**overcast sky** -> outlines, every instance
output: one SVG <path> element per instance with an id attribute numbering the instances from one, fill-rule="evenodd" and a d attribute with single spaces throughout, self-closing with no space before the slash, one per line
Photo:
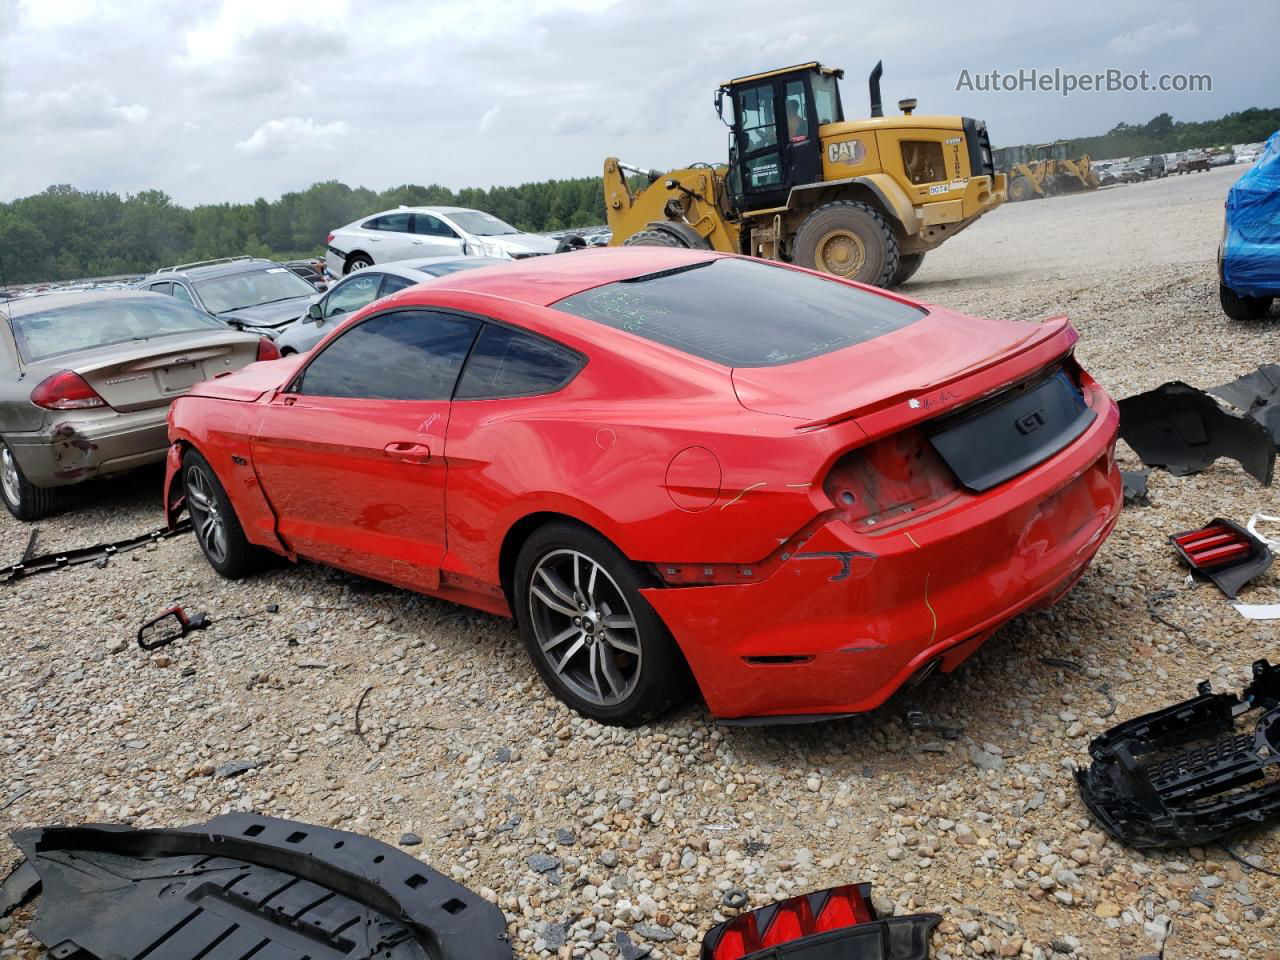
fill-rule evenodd
<path id="1" fill-rule="evenodd" d="M 839 0 L 697 3 L 662 0 L 310 0 L 286 4 L 272 0 L 96 3 L 89 0 L 0 0 L 0 201 L 39 191 L 53 183 L 124 192 L 158 187 L 183 204 L 272 198 L 327 178 L 380 189 L 406 182 L 464 187 L 596 174 L 610 153 L 644 166 L 667 167 L 724 159 L 727 137 L 711 106 L 713 89 L 730 77 L 813 59 L 847 70 L 843 91 L 847 116 L 866 114 L 866 73 L 882 57 L 885 106 L 916 96 L 922 113 L 962 114 L 986 119 L 996 145 L 1102 133 L 1121 121 L 1142 122 L 1165 110 L 1178 120 L 1206 119 L 1250 106 L 1280 106 L 1280 3 L 1110 2 L 989 6 L 920 0 L 880 4 Z M 955 89 L 961 75 L 1034 68 L 1089 73 L 1106 70 L 1209 73 L 1213 89 L 1206 93 L 981 93 Z"/>

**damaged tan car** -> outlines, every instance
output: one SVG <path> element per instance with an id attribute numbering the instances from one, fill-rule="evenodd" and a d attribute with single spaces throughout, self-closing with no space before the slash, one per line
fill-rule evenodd
<path id="1" fill-rule="evenodd" d="M 16 519 L 33 522 L 61 507 L 66 486 L 164 460 L 168 443 L 166 417 L 170 402 L 199 382 L 278 355 L 275 345 L 259 336 L 242 333 L 174 298 L 140 291 L 95 291 L 0 301 L 0 497 Z"/>

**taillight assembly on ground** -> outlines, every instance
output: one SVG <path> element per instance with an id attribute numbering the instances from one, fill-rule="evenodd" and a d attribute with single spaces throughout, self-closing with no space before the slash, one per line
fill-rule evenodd
<path id="1" fill-rule="evenodd" d="M 106 407 L 107 403 L 80 375 L 70 370 L 66 370 L 52 375 L 37 385 L 30 395 L 31 403 L 46 409 L 61 410 L 85 409 Z"/>
<path id="2" fill-rule="evenodd" d="M 257 350 L 257 361 L 266 361 L 279 359 L 281 355 L 279 350 L 275 343 L 270 339 L 266 337 L 260 338 Z"/>
<path id="3" fill-rule="evenodd" d="M 792 898 L 741 914 L 711 929 L 703 940 L 700 960 L 924 960 L 928 957 L 930 933 L 941 920 L 940 915 L 931 913 L 879 919 L 871 902 L 871 884 L 849 884 Z"/>
<path id="4" fill-rule="evenodd" d="M 1273 557 L 1267 546 L 1262 540 L 1231 521 L 1218 518 L 1201 529 L 1172 534 L 1169 538 L 1178 554 L 1192 570 L 1210 580 L 1230 598 L 1234 598 L 1243 586 L 1270 567 Z"/>
<path id="5" fill-rule="evenodd" d="M 1199 685 L 1198 696 L 1115 726 L 1090 744 L 1091 766 L 1075 773 L 1082 798 L 1099 824 L 1118 840 L 1135 847 L 1170 847 L 1204 845 L 1238 829 L 1257 826 L 1280 815 L 1280 668 L 1260 659 L 1252 665 L 1253 680 L 1240 697 L 1233 694 L 1213 694 L 1207 681 Z M 1246 713 L 1263 711 L 1251 728 L 1245 721 Z"/>

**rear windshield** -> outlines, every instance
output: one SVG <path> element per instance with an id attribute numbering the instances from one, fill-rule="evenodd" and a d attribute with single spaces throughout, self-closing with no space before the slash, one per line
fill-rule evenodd
<path id="1" fill-rule="evenodd" d="M 608 284 L 567 297 L 554 305 L 559 310 L 596 321 L 730 367 L 759 367 L 792 363 L 839 350 L 903 328 L 924 316 L 926 311 L 828 279 L 753 260 L 724 257 Z"/>
<path id="2" fill-rule="evenodd" d="M 15 339 L 24 361 L 35 362 L 60 354 L 188 332 L 229 331 L 228 326 L 173 298 L 149 295 L 136 298 L 107 299 L 59 307 L 40 312 L 13 316 L 11 323 Z"/>

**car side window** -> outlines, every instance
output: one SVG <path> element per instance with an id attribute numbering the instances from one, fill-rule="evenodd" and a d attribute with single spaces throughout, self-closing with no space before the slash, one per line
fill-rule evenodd
<path id="1" fill-rule="evenodd" d="M 174 282 L 172 288 L 172 295 L 176 298 L 185 302 L 194 304 L 190 294 L 182 283 Z"/>
<path id="2" fill-rule="evenodd" d="M 451 227 L 435 216 L 423 213 L 414 213 L 413 230 L 414 234 L 450 238 L 457 238 L 457 234 Z"/>
<path id="3" fill-rule="evenodd" d="M 307 396 L 428 401 L 447 400 L 452 396 L 459 372 L 482 323 L 476 319 L 421 310 L 409 310 L 379 314 L 346 330 L 307 365 L 295 392 Z"/>
<path id="4" fill-rule="evenodd" d="M 377 217 L 363 223 L 361 227 L 365 229 L 398 232 L 409 232 L 411 214 L 406 212 L 389 214 Z"/>
<path id="5" fill-rule="evenodd" d="M 377 299 L 379 287 L 383 274 L 371 271 L 361 271 L 350 278 L 334 289 L 327 297 L 323 314 L 326 318 L 337 315 L 356 311 Z"/>
<path id="6" fill-rule="evenodd" d="M 413 285 L 419 281 L 412 280 L 389 274 L 385 274 L 379 294 L 380 297 L 384 297 Z"/>
<path id="7" fill-rule="evenodd" d="M 152 283 L 149 288 L 150 292 L 166 295 L 171 295 L 172 287 L 172 283 L 170 282 Z"/>
<path id="8" fill-rule="evenodd" d="M 582 359 L 573 351 L 545 339 L 496 324 L 485 324 L 466 364 L 455 395 L 456 399 L 474 399 L 525 396 L 554 392 L 569 382 L 582 366 Z"/>

